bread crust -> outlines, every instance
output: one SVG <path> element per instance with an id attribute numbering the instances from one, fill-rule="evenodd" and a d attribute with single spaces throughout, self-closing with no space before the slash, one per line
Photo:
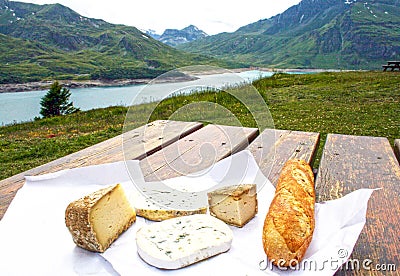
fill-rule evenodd
<path id="1" fill-rule="evenodd" d="M 279 177 L 275 195 L 272 201 L 264 222 L 262 239 L 264 250 L 269 260 L 275 265 L 282 267 L 295 266 L 303 257 L 311 241 L 315 225 L 314 210 L 315 200 L 314 176 L 311 168 L 305 160 L 291 159 L 284 166 Z"/>

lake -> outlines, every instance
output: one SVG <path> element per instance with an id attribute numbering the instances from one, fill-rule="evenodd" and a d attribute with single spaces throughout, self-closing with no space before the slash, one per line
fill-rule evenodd
<path id="1" fill-rule="evenodd" d="M 79 107 L 82 111 L 87 110 L 112 106 L 127 106 L 161 99 L 174 92 L 189 93 L 202 87 L 207 87 L 220 88 L 242 82 L 250 82 L 258 78 L 271 76 L 274 73 L 254 70 L 237 73 L 230 73 L 198 76 L 198 80 L 175 83 L 162 83 L 147 85 L 135 85 L 119 87 L 97 87 L 70 89 L 71 93 L 70 101 L 73 101 L 75 107 Z M 4 125 L 28 121 L 40 116 L 40 99 L 47 93 L 47 89 L 42 91 L 37 91 L 6 93 L 0 93 L 0 125 Z"/>

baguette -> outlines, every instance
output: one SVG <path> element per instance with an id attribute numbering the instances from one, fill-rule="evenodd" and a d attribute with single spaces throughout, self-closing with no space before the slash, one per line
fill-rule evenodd
<path id="1" fill-rule="evenodd" d="M 301 261 L 311 241 L 315 225 L 314 211 L 315 199 L 314 177 L 311 168 L 306 161 L 294 159 L 286 162 L 279 177 L 275 195 L 272 201 L 264 222 L 263 233 L 262 238 L 264 250 L 269 260 L 275 265 L 279 267 L 285 267 L 294 266 Z"/>

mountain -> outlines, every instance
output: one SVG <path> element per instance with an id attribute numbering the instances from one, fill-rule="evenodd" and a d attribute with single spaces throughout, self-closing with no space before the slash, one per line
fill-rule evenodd
<path id="1" fill-rule="evenodd" d="M 150 29 L 143 32 L 147 33 L 146 34 L 157 40 L 160 40 L 158 39 L 162 36 L 160 34 L 156 34 L 158 33 L 154 30 Z"/>
<path id="2" fill-rule="evenodd" d="M 189 52 L 206 54 L 221 58 L 243 62 L 255 66 L 263 66 L 285 68 L 326 68 L 349 69 L 381 69 L 381 64 L 386 63 L 387 60 L 400 59 L 400 0 L 371 0 L 367 1 L 345 0 L 304 0 L 280 14 L 242 27 L 232 33 L 224 33 L 204 38 L 190 43 L 179 45 L 178 48 Z"/>
<path id="3" fill-rule="evenodd" d="M 202 55 L 185 53 L 160 42 L 143 33 L 134 27 L 111 24 L 99 19 L 87 18 L 60 4 L 40 5 L 4 0 L 0 0 L 0 83 L 11 83 L 33 81 L 45 79 L 88 79 L 151 78 L 171 69 L 185 65 L 217 63 L 216 61 Z"/>
<path id="4" fill-rule="evenodd" d="M 199 29 L 195 26 L 193 25 L 189 25 L 191 26 L 185 27 L 186 28 L 180 30 L 174 29 L 166 29 L 163 33 L 162 35 L 159 35 L 155 33 L 155 32 L 151 30 L 147 31 L 147 34 L 160 41 L 168 45 L 173 46 L 177 46 L 177 45 L 197 40 L 198 39 L 203 38 L 208 36 L 205 32 Z"/>
<path id="5" fill-rule="evenodd" d="M 186 28 L 180 30 L 174 29 L 166 29 L 162 35 L 158 38 L 158 40 L 168 45 L 173 46 L 197 40 L 198 39 L 203 38 L 208 36 L 205 32 L 199 29 L 195 26 L 193 25 L 189 25 L 191 26 L 185 27 Z"/>

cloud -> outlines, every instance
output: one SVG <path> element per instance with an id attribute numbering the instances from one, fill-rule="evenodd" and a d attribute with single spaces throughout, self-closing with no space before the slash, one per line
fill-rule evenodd
<path id="1" fill-rule="evenodd" d="M 30 2 L 38 4 L 49 3 L 60 3 L 69 7 L 82 15 L 89 17 L 102 19 L 111 23 L 122 24 L 133 26 L 143 29 L 153 29 L 160 33 L 166 28 L 183 28 L 192 23 L 209 34 L 214 34 L 225 31 L 230 32 L 234 31 L 240 27 L 259 20 L 267 18 L 282 12 L 291 6 L 300 2 L 300 0 L 248 0 L 244 2 L 237 2 L 230 0 L 211 0 L 193 1 L 171 0 L 167 1 L 155 0 L 136 1 L 126 0 L 83 0 L 21 0 L 25 2 Z"/>

